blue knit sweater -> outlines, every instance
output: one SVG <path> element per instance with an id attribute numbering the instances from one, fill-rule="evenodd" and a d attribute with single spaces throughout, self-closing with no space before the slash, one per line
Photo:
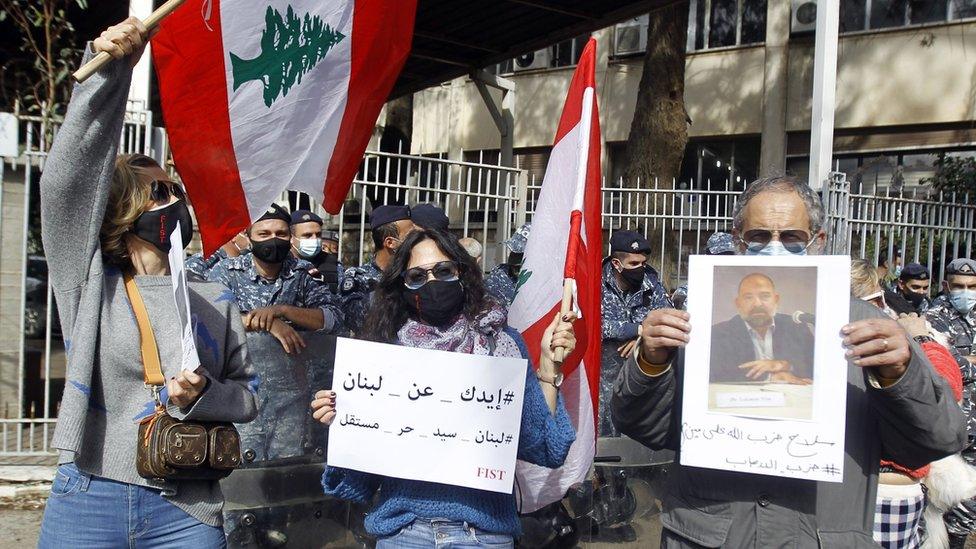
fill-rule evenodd
<path id="1" fill-rule="evenodd" d="M 362 503 L 369 503 L 379 488 L 378 504 L 368 514 L 365 521 L 366 531 L 375 536 L 390 536 L 418 518 L 438 518 L 463 522 L 489 532 L 519 536 L 521 529 L 517 514 L 515 495 L 435 483 L 387 477 L 335 467 L 326 467 L 322 482 L 325 493 L 330 496 Z M 576 437 L 561 396 L 558 397 L 555 417 L 550 412 L 530 362 L 528 369 L 517 458 L 541 466 L 553 468 L 561 466 Z M 526 347 L 519 333 L 509 327 L 504 332 L 514 340 L 524 358 L 529 359 Z"/>

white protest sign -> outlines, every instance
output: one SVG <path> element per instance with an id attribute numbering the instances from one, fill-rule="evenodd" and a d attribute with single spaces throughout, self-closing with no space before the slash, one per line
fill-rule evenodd
<path id="1" fill-rule="evenodd" d="M 849 257 L 845 256 L 801 256 L 777 257 L 733 256 L 691 256 L 689 263 L 689 312 L 693 329 L 685 354 L 680 461 L 682 465 L 831 482 L 843 481 L 845 423 L 848 368 L 840 330 L 849 321 L 850 289 Z"/>
<path id="2" fill-rule="evenodd" d="M 527 371 L 527 360 L 446 352 L 337 338 L 332 390 L 336 393 L 336 418 L 330 428 L 327 461 L 329 465 L 386 476 L 454 485 L 505 493 L 512 493 Z"/>
<path id="3" fill-rule="evenodd" d="M 171 245 L 168 257 L 171 273 L 171 277 L 175 301 L 181 325 L 183 355 L 182 360 L 182 370 L 194 371 L 199 367 L 200 362 L 195 343 L 191 319 L 187 283 L 185 275 L 182 229 L 178 222 L 176 228 L 170 238 Z"/>
<path id="4" fill-rule="evenodd" d="M 19 155 L 18 119 L 11 113 L 0 112 L 0 157 L 7 157 L 14 158 Z M 2 166 L 0 166 L 0 172 L 2 172 Z"/>

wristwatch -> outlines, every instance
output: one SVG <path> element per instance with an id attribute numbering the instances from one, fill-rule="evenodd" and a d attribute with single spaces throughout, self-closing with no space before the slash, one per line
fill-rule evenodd
<path id="1" fill-rule="evenodd" d="M 913 337 L 914 341 L 918 343 L 920 345 L 929 342 L 934 342 L 935 340 L 931 337 L 927 335 L 920 335 Z"/>
<path id="2" fill-rule="evenodd" d="M 558 389 L 562 385 L 564 377 L 561 372 L 556 373 L 551 379 L 540 374 L 539 371 L 536 371 L 536 376 L 538 380 L 544 383 L 548 383 Z"/>

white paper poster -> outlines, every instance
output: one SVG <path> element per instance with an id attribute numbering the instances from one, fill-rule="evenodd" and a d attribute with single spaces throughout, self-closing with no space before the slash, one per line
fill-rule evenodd
<path id="1" fill-rule="evenodd" d="M 504 493 L 512 492 L 528 363 L 524 359 L 504 358 L 446 352 L 337 338 L 332 390 L 336 393 L 336 418 L 330 428 L 327 461 L 330 465 L 387 476 L 462 486 Z"/>
<path id="2" fill-rule="evenodd" d="M 185 277 L 183 243 L 181 226 L 178 222 L 176 228 L 170 238 L 171 247 L 168 256 L 175 302 L 181 324 L 183 358 L 182 356 L 182 370 L 195 371 L 200 364 L 195 342 L 191 319 L 187 282 Z"/>
<path id="3" fill-rule="evenodd" d="M 850 258 L 843 256 L 756 257 L 752 256 L 691 256 L 689 263 L 689 313 L 693 327 L 685 358 L 680 464 L 684 465 L 840 483 L 843 478 L 845 424 L 848 364 L 840 330 L 849 320 Z"/>

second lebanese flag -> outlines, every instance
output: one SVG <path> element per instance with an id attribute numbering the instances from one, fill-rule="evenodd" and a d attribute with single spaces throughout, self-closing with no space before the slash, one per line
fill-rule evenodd
<path id="1" fill-rule="evenodd" d="M 576 308 L 582 316 L 575 326 L 578 347 L 563 363 L 564 380 L 560 393 L 577 434 L 563 467 L 552 470 L 522 462 L 518 464 L 521 512 L 531 512 L 562 498 L 570 486 L 586 479 L 595 454 L 597 401 L 599 393 L 601 328 L 601 296 L 600 283 L 602 240 L 601 217 L 601 141 L 595 86 L 596 40 L 590 39 L 583 51 L 569 88 L 535 211 L 522 267 L 524 277 L 509 312 L 509 323 L 523 334 L 531 356 L 539 357 L 541 336 L 561 305 L 564 280 L 574 280 Z"/>
<path id="2" fill-rule="evenodd" d="M 151 45 L 159 78 L 162 107 L 175 163 L 193 202 L 205 248 L 208 254 L 263 214 L 285 189 L 302 191 L 321 201 L 328 212 L 337 213 L 345 198 L 379 114 L 410 51 L 417 0 L 189 0 L 161 24 L 162 29 Z"/>

